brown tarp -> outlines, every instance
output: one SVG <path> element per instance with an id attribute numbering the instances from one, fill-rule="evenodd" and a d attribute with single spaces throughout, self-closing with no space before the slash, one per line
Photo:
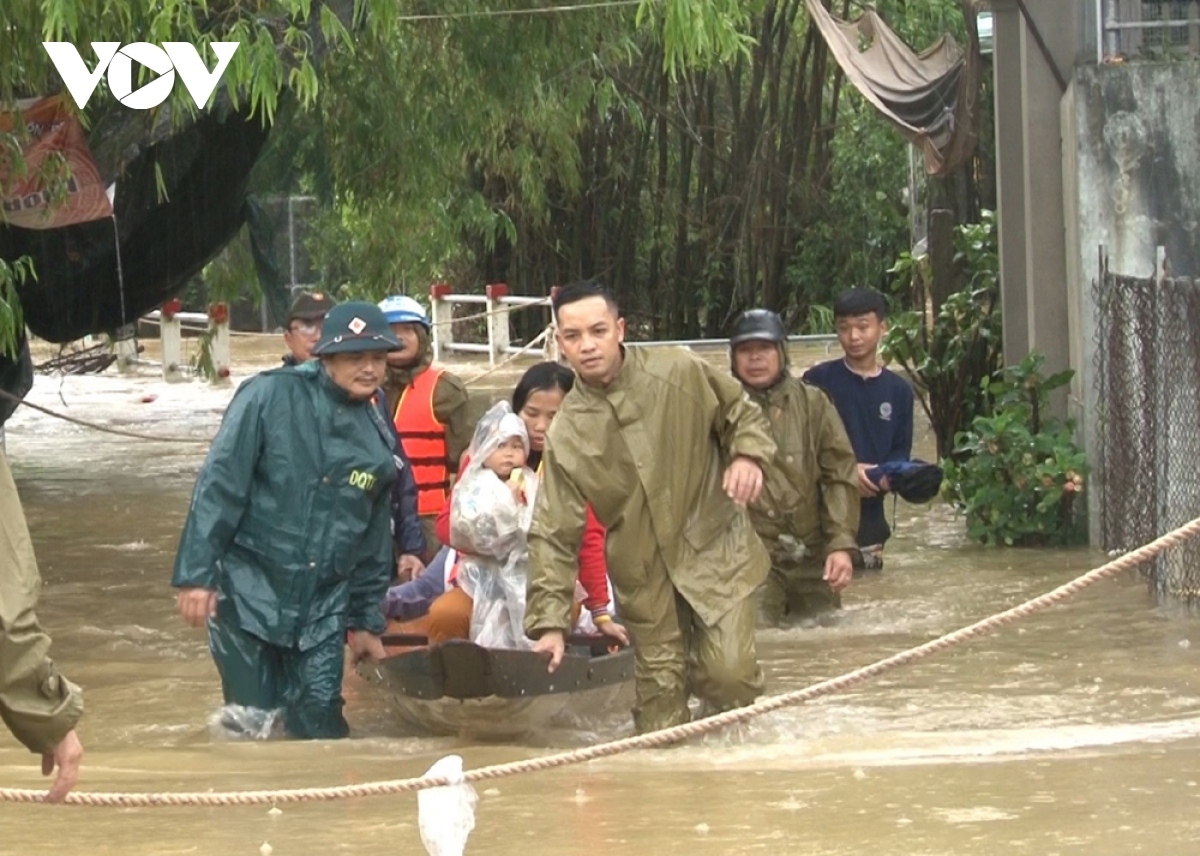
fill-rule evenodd
<path id="1" fill-rule="evenodd" d="M 973 42 L 966 54 L 948 34 L 919 55 L 906 45 L 872 9 L 850 22 L 835 19 L 820 0 L 806 0 L 809 12 L 846 77 L 874 107 L 923 152 L 927 174 L 944 176 L 960 167 L 974 152 L 978 134 L 977 97 L 981 63 L 973 19 L 966 22 Z"/>

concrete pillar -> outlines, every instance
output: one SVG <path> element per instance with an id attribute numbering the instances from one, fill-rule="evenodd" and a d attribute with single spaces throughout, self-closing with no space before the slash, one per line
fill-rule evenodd
<path id="1" fill-rule="evenodd" d="M 1029 348 L 1045 354 L 1047 371 L 1053 373 L 1069 368 L 1070 362 L 1066 257 L 1067 250 L 1063 194 L 1063 152 L 1061 108 L 1063 94 L 1049 61 L 1041 50 L 1031 30 L 1026 25 L 1023 36 L 1023 128 L 1025 159 L 1023 203 L 1026 226 L 1025 263 L 1026 310 L 1028 315 Z M 1058 2 L 1027 2 L 1027 7 L 1058 69 L 1069 78 L 1078 39 L 1075 4 Z M 1061 418 L 1066 416 L 1067 395 L 1065 389 L 1051 399 L 1052 410 Z"/>
<path id="2" fill-rule="evenodd" d="M 118 372 L 122 374 L 136 373 L 139 356 L 139 350 L 136 335 L 136 325 L 123 325 L 115 331 L 112 341 L 117 358 L 116 363 Z"/>
<path id="3" fill-rule="evenodd" d="M 1015 364 L 1032 349 L 1044 353 L 1048 372 L 1059 372 L 1070 365 L 1065 213 L 1063 195 L 1062 92 L 1051 63 L 1069 80 L 1080 43 L 1080 11 L 1077 4 L 1048 0 L 1025 0 L 1031 21 L 1026 20 L 1015 0 L 994 0 L 993 5 L 995 40 L 998 211 L 1005 364 Z M 1067 399 L 1065 391 L 1051 401 L 1056 415 L 1065 416 Z M 1044 42 L 1049 57 L 1037 41 L 1034 26 Z"/>
<path id="4" fill-rule="evenodd" d="M 549 330 L 545 345 L 545 358 L 548 361 L 559 362 L 562 360 L 557 337 L 557 327 L 553 307 L 553 302 L 560 290 L 560 286 L 552 286 L 550 296 L 551 302 Z"/>
<path id="5" fill-rule="evenodd" d="M 432 355 L 435 362 L 440 362 L 442 357 L 441 353 L 445 346 L 453 342 L 452 318 L 453 308 L 452 304 L 445 302 L 444 298 L 451 293 L 451 285 L 444 283 L 436 283 L 430 286 L 430 310 Z"/>
<path id="6" fill-rule="evenodd" d="M 210 353 L 214 370 L 213 384 L 229 383 L 231 371 L 231 347 L 229 323 L 229 309 L 226 303 L 217 303 L 209 307 L 210 328 L 212 335 L 210 346 Z"/>
<path id="7" fill-rule="evenodd" d="M 1022 48 L 1024 24 L 1015 0 L 995 0 L 992 5 L 995 46 L 994 53 L 994 90 L 996 123 L 997 215 L 1003 324 L 1003 347 L 1006 363 L 1016 362 L 1029 351 L 1028 308 L 1025 259 L 1026 225 L 1024 145 L 1025 141 L 1022 126 L 1024 119 L 1023 63 L 1024 57 Z"/>
<path id="8" fill-rule="evenodd" d="M 505 355 L 510 342 L 509 333 L 509 319 L 510 309 L 508 305 L 500 302 L 502 298 L 508 296 L 508 286 L 502 282 L 485 286 L 487 316 L 486 321 L 489 349 L 489 364 L 493 365 Z"/>
<path id="9" fill-rule="evenodd" d="M 184 380 L 182 352 L 182 333 L 181 324 L 177 314 L 181 308 L 180 300 L 176 299 L 167 302 L 161 307 L 160 318 L 160 336 L 163 377 L 166 382 L 176 382 Z"/>

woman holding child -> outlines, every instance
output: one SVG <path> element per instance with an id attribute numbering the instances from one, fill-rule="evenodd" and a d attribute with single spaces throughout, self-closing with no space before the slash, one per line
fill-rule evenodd
<path id="1" fill-rule="evenodd" d="M 504 401 L 481 420 L 471 447 L 458 468 L 461 476 L 436 522 L 438 540 L 464 551 L 448 560 L 454 567 L 445 574 L 447 581 L 421 578 L 389 592 L 389 614 L 407 617 L 413 615 L 411 590 L 420 587 L 428 598 L 445 591 L 429 606 L 425 629 L 431 644 L 455 638 L 479 638 L 481 616 L 471 619 L 476 610 L 472 582 L 462 578 L 464 567 L 475 567 L 470 576 L 479 576 L 481 563 L 511 563 L 508 578 L 515 597 L 515 581 L 519 578 L 521 591 L 519 609 L 523 613 L 524 574 L 528 569 L 524 536 L 528 531 L 546 434 L 575 378 L 571 371 L 558 363 L 544 362 L 530 367 L 515 386 L 510 411 Z M 605 553 L 605 532 L 588 507 L 586 528 L 579 550 L 579 579 L 576 610 L 587 609 L 591 624 L 602 633 L 628 645 L 627 630 L 613 619 Z M 470 516 L 479 523 L 482 496 L 492 497 L 492 524 L 510 525 L 513 513 L 518 510 L 524 525 L 517 541 L 504 544 L 505 556 L 475 556 L 455 525 L 455 506 L 465 512 L 470 502 Z M 495 488 L 506 481 L 513 507 Z M 513 632 L 514 646 L 527 647 L 523 634 Z M 475 487 L 459 495 L 473 472 Z M 485 460 L 472 467 L 482 448 Z M 519 627 L 520 617 L 509 613 L 508 617 Z M 521 474 L 509 483 L 512 472 Z M 435 573 L 436 561 L 427 573 Z"/>

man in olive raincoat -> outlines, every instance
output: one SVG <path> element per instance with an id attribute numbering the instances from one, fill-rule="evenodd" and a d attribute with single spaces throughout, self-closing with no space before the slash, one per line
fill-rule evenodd
<path id="1" fill-rule="evenodd" d="M 210 649 L 221 675 L 225 702 L 264 711 L 282 710 L 284 726 L 293 737 L 338 738 L 349 733 L 342 711 L 343 645 L 348 641 L 356 658 L 384 656 L 379 637 L 386 625 L 380 608 L 394 570 L 390 526 L 392 482 L 397 478 L 392 433 L 372 399 L 384 378 L 387 352 L 399 346 L 380 310 L 370 303 L 350 302 L 337 305 L 326 317 L 314 360 L 300 366 L 269 371 L 245 382 L 234 398 L 198 478 L 176 561 L 174 576 L 180 612 L 189 623 L 208 626 Z"/>
<path id="2" fill-rule="evenodd" d="M 760 594 L 759 624 L 767 626 L 824 619 L 841 606 L 840 593 L 851 581 L 860 506 L 855 455 L 833 402 L 819 389 L 793 378 L 788 372 L 787 337 L 781 317 L 767 309 L 745 311 L 736 324 L 730 340 L 733 373 L 767 417 L 778 449 L 761 497 L 750 508 L 751 520 L 771 555 L 771 570 Z"/>
<path id="3" fill-rule="evenodd" d="M 450 481 L 473 437 L 475 422 L 471 417 L 470 398 L 463 381 L 442 367 L 433 364 L 431 323 L 423 306 L 410 296 L 396 295 L 384 299 L 379 305 L 402 348 L 389 354 L 384 387 L 394 426 L 405 454 L 411 463 L 417 492 L 417 505 L 426 546 L 424 561 L 432 560 L 441 546 L 436 536 L 435 523 L 449 496 Z M 421 574 L 424 565 L 410 557 L 406 562 L 403 557 L 399 569 L 401 577 L 406 579 Z"/>
<path id="4" fill-rule="evenodd" d="M 59 773 L 47 799 L 55 803 L 66 796 L 78 780 L 83 748 L 74 729 L 84 710 L 81 690 L 59 673 L 48 655 L 51 640 L 41 627 L 35 612 L 41 582 L 21 503 L 4 451 L 0 448 L 0 717 L 16 739 L 33 752 L 42 756 L 42 771 L 48 775 L 57 766 Z"/>
<path id="5" fill-rule="evenodd" d="M 570 622 L 579 544 L 585 527 L 587 502 L 606 529 L 608 565 L 621 617 L 635 645 L 637 701 L 633 719 L 640 733 L 687 722 L 689 690 L 701 698 L 708 712 L 751 703 L 763 686 L 755 649 L 755 592 L 765 579 L 770 560 L 743 507 L 762 491 L 763 465 L 776 454 L 765 418 L 733 379 L 684 350 L 624 349 L 624 323 L 610 294 L 595 282 L 565 286 L 554 301 L 560 347 L 580 379 L 568 395 L 548 434 L 541 485 L 529 539 L 531 566 L 525 627 L 537 650 L 550 652 L 552 669 L 560 662 Z"/>

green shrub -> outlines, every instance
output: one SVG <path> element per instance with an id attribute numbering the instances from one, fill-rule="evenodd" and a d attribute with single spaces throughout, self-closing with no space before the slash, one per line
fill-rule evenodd
<path id="1" fill-rule="evenodd" d="M 1087 467 L 1085 456 L 1075 443 L 1073 422 L 1063 422 L 1047 415 L 1048 393 L 1069 383 L 1073 372 L 1066 371 L 1047 377 L 1042 376 L 1043 356 L 1035 352 L 1003 372 L 1001 379 L 981 382 L 994 402 L 991 415 L 974 417 L 970 429 L 957 434 L 954 458 L 944 461 L 945 479 L 942 491 L 950 503 L 966 517 L 969 537 L 982 543 L 1027 546 L 1068 544 L 1078 541 L 1083 529 L 1078 523 L 1076 502 L 1083 492 Z"/>
<path id="2" fill-rule="evenodd" d="M 956 262 L 967 276 L 967 288 L 951 294 L 932 314 L 929 256 L 903 253 L 890 271 L 907 281 L 920 311 L 899 312 L 891 320 L 881 348 L 883 358 L 905 370 L 933 429 L 940 458 L 953 455 L 957 434 L 968 429 L 975 417 L 989 413 L 991 405 L 987 381 L 998 375 L 1003 365 L 998 261 L 994 215 L 985 210 L 980 223 L 959 225 L 955 232 Z"/>

